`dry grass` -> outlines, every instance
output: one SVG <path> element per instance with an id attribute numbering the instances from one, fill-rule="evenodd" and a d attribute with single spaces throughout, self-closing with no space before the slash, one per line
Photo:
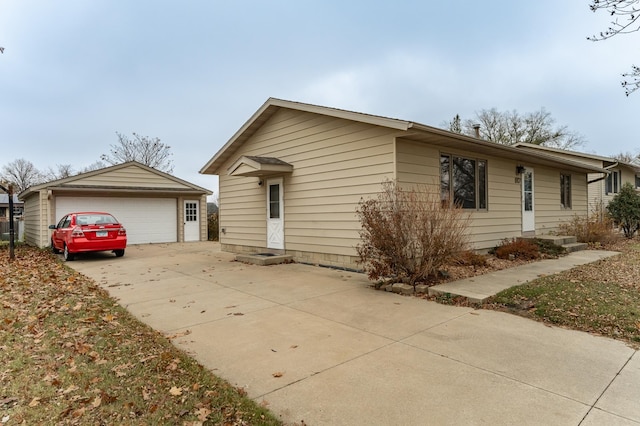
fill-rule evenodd
<path id="1" fill-rule="evenodd" d="M 7 247 L 0 248 L 0 399 L 0 422 L 10 424 L 172 424 L 191 425 L 212 424 L 239 425 L 280 423 L 268 411 L 243 395 L 243 391 L 218 378 L 171 344 L 169 339 L 139 322 L 88 278 L 66 267 L 48 252 L 21 246 L 16 249 L 16 261 L 9 263 Z"/>

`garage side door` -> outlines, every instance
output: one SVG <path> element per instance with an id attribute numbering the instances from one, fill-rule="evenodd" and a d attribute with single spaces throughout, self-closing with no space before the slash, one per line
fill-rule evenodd
<path id="1" fill-rule="evenodd" d="M 114 215 L 125 227 L 127 231 L 128 244 L 177 242 L 177 200 L 172 198 L 131 198 L 109 197 L 56 197 L 56 223 L 67 213 L 77 211 L 105 211 Z"/>

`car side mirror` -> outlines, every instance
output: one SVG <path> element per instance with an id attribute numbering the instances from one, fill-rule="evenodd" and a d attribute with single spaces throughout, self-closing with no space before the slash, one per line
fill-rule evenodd
<path id="1" fill-rule="evenodd" d="M 47 228 L 54 230 L 52 229 L 57 229 L 57 225 L 49 225 L 49 227 Z"/>

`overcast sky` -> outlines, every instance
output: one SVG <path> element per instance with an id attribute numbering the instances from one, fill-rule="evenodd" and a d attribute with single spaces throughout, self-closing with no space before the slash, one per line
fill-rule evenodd
<path id="1" fill-rule="evenodd" d="M 0 56 L 0 166 L 21 157 L 31 161 L 40 170 L 71 163 L 77 171 L 95 162 L 117 142 L 116 132 L 157 137 L 172 148 L 175 176 L 217 192 L 217 179 L 197 172 L 270 96 L 414 121 L 439 127 L 456 114 L 469 119 L 480 109 L 517 110 L 520 114 L 546 108 L 559 123 L 583 135 L 587 142 L 580 150 L 603 155 L 639 151 L 640 92 L 625 98 L 620 74 L 629 71 L 632 63 L 640 65 L 640 33 L 593 44 L 585 38 L 607 27 L 610 17 L 590 12 L 587 0 L 404 1 L 292 0 L 253 1 L 71 0 L 0 0 L 0 46 L 6 49 Z"/>

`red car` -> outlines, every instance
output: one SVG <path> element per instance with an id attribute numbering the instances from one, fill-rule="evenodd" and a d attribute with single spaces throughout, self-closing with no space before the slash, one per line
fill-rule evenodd
<path id="1" fill-rule="evenodd" d="M 49 226 L 53 231 L 51 238 L 51 248 L 54 253 L 62 252 L 65 260 L 69 261 L 73 260 L 76 254 L 85 252 L 108 251 L 114 251 L 116 258 L 124 255 L 127 242 L 126 230 L 113 215 L 105 212 L 77 212 L 65 215 L 58 224 Z"/>

